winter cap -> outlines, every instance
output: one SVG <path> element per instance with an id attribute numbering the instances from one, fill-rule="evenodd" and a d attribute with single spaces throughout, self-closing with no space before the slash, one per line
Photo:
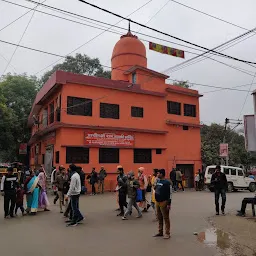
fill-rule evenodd
<path id="1" fill-rule="evenodd" d="M 138 171 L 142 173 L 143 171 L 144 173 L 145 168 L 144 167 L 140 167 L 139 166 Z"/>
<path id="2" fill-rule="evenodd" d="M 130 177 L 134 177 L 135 175 L 133 171 L 129 171 L 127 175 Z"/>

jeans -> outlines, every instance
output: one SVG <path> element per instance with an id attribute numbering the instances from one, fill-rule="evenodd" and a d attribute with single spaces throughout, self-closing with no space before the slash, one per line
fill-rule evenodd
<path id="1" fill-rule="evenodd" d="M 60 211 L 62 211 L 62 207 L 64 204 L 64 196 L 63 191 L 59 191 L 57 192 L 59 199 L 59 203 Z"/>
<path id="2" fill-rule="evenodd" d="M 156 202 L 156 208 L 158 223 L 159 225 L 158 230 L 159 234 L 163 234 L 163 227 L 165 223 L 165 231 L 166 235 L 170 235 L 170 224 L 169 209 L 167 208 L 168 204 L 168 202 L 166 201 L 162 202 Z"/>
<path id="3" fill-rule="evenodd" d="M 71 199 L 66 207 L 66 209 L 64 215 L 65 217 L 69 217 L 69 219 L 72 219 L 73 214 L 71 204 Z"/>
<path id="4" fill-rule="evenodd" d="M 99 182 L 98 189 L 98 193 L 104 193 L 104 180 L 100 180 Z"/>
<path id="5" fill-rule="evenodd" d="M 222 211 L 224 212 L 225 208 L 226 200 L 226 190 L 224 189 L 215 189 L 215 199 L 216 213 L 219 213 L 219 201 L 220 195 L 222 199 L 221 210 Z"/>
<path id="6" fill-rule="evenodd" d="M 252 204 L 254 202 L 255 205 L 256 203 L 256 197 L 252 198 L 244 198 L 242 202 L 241 209 L 241 213 L 245 214 L 245 212 L 247 204 Z"/>
<path id="7" fill-rule="evenodd" d="M 131 211 L 132 213 L 132 206 L 134 206 L 138 213 L 138 216 L 142 216 L 142 214 L 136 202 L 136 198 L 128 198 L 128 205 L 126 211 L 124 215 L 124 217 L 127 217 L 128 213 L 129 215 Z"/>
<path id="8" fill-rule="evenodd" d="M 83 216 L 80 211 L 79 208 L 79 196 L 81 195 L 74 195 L 72 196 L 71 197 L 71 206 L 73 214 L 72 218 L 72 222 L 75 223 L 83 218 Z"/>
<path id="9" fill-rule="evenodd" d="M 14 212 L 14 210 L 16 202 L 16 192 L 14 191 L 7 191 L 9 192 L 5 192 L 4 199 L 4 207 L 5 217 L 11 215 L 9 216 L 13 216 Z"/>

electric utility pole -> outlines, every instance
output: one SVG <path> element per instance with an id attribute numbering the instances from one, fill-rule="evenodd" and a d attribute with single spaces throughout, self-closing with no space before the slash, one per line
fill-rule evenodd
<path id="1" fill-rule="evenodd" d="M 238 125 L 242 124 L 241 122 L 242 120 L 233 119 L 225 118 L 224 137 L 223 135 L 223 146 L 221 146 L 219 147 L 223 149 L 220 149 L 220 156 L 226 159 L 225 163 L 227 167 L 229 163 L 229 159 L 228 144 L 226 142 L 226 136 L 227 132 L 228 124 L 232 124 L 237 125 L 231 130 L 234 130 Z"/>

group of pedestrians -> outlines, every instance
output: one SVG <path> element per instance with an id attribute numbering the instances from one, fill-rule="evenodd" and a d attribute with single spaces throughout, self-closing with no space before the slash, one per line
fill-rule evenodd
<path id="1" fill-rule="evenodd" d="M 1 192 L 4 197 L 4 216 L 6 219 L 15 217 L 20 209 L 23 215 L 27 214 L 32 215 L 36 215 L 38 209 L 42 209 L 45 211 L 49 211 L 48 207 L 49 203 L 48 198 L 46 192 L 46 176 L 44 168 L 42 166 L 38 171 L 38 175 L 36 176 L 34 171 L 32 170 L 28 173 L 26 178 L 24 180 L 26 181 L 20 180 L 19 182 L 17 175 L 15 175 L 13 171 L 13 167 L 8 167 L 6 175 L 2 177 L 1 184 Z M 27 206 L 25 211 L 24 204 L 24 195 L 26 195 L 26 202 Z"/>
<path id="2" fill-rule="evenodd" d="M 170 239 L 170 220 L 169 213 L 171 206 L 171 202 L 172 188 L 171 184 L 165 177 L 165 169 L 154 169 L 152 177 L 149 181 L 144 173 L 145 169 L 141 166 L 138 170 L 138 176 L 136 179 L 134 172 L 130 171 L 126 176 L 124 170 L 122 166 L 117 166 L 117 171 L 118 175 L 117 180 L 117 186 L 118 198 L 120 213 L 116 216 L 122 216 L 122 220 L 127 220 L 128 216 L 132 214 L 132 207 L 136 208 L 137 214 L 137 218 L 142 218 L 142 212 L 147 212 L 150 206 L 146 199 L 146 193 L 150 187 L 151 193 L 151 205 L 154 210 L 155 218 L 157 218 L 158 224 L 158 233 L 153 237 L 162 237 L 165 239 Z M 164 224 L 165 226 L 165 235 L 164 232 Z M 126 206 L 126 211 L 123 210 Z M 141 195 L 140 199 L 138 195 Z M 127 196 L 128 198 L 128 204 L 127 201 Z M 139 209 L 142 208 L 143 210 Z"/>
<path id="3" fill-rule="evenodd" d="M 179 187 L 180 185 L 183 192 L 185 191 L 183 184 L 183 178 L 184 176 L 181 170 L 181 169 L 177 168 L 179 169 L 173 168 L 171 172 L 170 173 L 170 180 L 171 180 L 174 192 L 177 192 L 179 189 Z"/>

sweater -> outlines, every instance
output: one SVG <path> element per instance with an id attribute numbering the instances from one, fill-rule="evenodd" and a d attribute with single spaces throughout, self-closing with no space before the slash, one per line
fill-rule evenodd
<path id="1" fill-rule="evenodd" d="M 67 195 L 70 196 L 79 195 L 81 191 L 81 183 L 80 176 L 76 171 L 71 177 L 70 187 L 68 192 Z"/>
<path id="2" fill-rule="evenodd" d="M 169 205 L 171 202 L 171 184 L 168 180 L 164 179 L 162 180 L 158 180 L 155 187 L 155 198 L 157 202 L 162 202 L 167 201 Z"/>

